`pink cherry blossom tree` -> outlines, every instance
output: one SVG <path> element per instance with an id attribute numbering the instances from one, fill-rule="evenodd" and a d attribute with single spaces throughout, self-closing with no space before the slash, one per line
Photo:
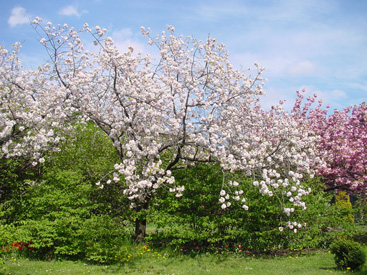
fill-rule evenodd
<path id="1" fill-rule="evenodd" d="M 323 177 L 326 186 L 325 190 L 344 190 L 351 194 L 366 194 L 367 180 L 367 162 L 366 158 L 367 154 L 367 108 L 366 103 L 345 108 L 342 110 L 335 109 L 333 114 L 328 115 L 328 106 L 323 110 L 321 100 L 315 108 L 311 108 L 311 106 L 318 96 L 308 97 L 306 103 L 301 107 L 303 96 L 300 92 L 296 104 L 293 110 L 293 114 L 298 120 L 300 124 L 308 124 L 311 130 L 320 137 L 317 144 L 318 158 L 325 160 L 318 168 L 318 174 Z"/>
<path id="2" fill-rule="evenodd" d="M 348 107 L 341 111 L 337 110 L 325 120 L 323 131 L 319 133 L 322 137 L 319 145 L 320 151 L 323 155 L 327 165 L 320 167 L 319 171 L 325 181 L 328 190 L 344 190 L 355 194 L 362 193 L 366 194 L 367 180 L 367 162 L 366 158 L 367 148 L 367 127 L 366 123 L 367 115 L 367 108 L 365 103 L 358 106 Z"/>
<path id="3" fill-rule="evenodd" d="M 367 105 L 363 102 L 362 104 L 349 107 L 341 111 L 336 110 L 332 115 L 327 118 L 324 130 L 321 134 L 322 138 L 320 145 L 320 149 L 324 152 L 324 156 L 327 166 L 320 169 L 320 173 L 322 174 L 329 189 L 335 189 L 344 190 L 356 194 L 361 193 L 365 195 L 367 191 Z"/>

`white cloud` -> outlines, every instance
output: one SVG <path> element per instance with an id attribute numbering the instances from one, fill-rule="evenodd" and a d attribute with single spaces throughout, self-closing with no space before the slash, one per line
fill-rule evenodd
<path id="1" fill-rule="evenodd" d="M 351 88 L 358 89 L 364 92 L 367 92 L 367 84 L 365 83 L 359 83 L 352 82 L 348 83 L 348 84 Z"/>
<path id="2" fill-rule="evenodd" d="M 131 47 L 133 48 L 135 53 L 139 52 L 146 53 L 145 49 L 145 45 L 143 44 L 139 41 L 133 38 L 133 33 L 131 29 L 129 28 L 124 28 L 122 29 L 113 31 L 111 35 L 114 41 L 116 46 L 120 52 L 125 52 L 129 50 L 128 48 Z"/>
<path id="3" fill-rule="evenodd" d="M 153 60 L 157 60 L 159 57 L 157 49 L 153 46 L 149 46 L 146 38 L 141 39 L 142 37 L 140 33 L 135 33 L 129 28 L 123 28 L 123 29 L 112 31 L 111 36 L 117 48 L 121 53 L 129 51 L 129 47 L 132 47 L 134 50 L 133 54 L 138 54 L 136 53 L 140 52 L 144 54 L 142 55 L 149 54 Z"/>
<path id="4" fill-rule="evenodd" d="M 123 40 L 129 38 L 131 38 L 133 34 L 132 30 L 129 28 L 124 28 L 120 30 L 113 31 L 112 35 L 113 37 L 113 39 L 118 40 Z"/>
<path id="5" fill-rule="evenodd" d="M 30 21 L 30 16 L 26 13 L 26 9 L 20 6 L 17 6 L 13 8 L 11 12 L 11 15 L 8 20 L 8 23 L 12 28 L 18 25 L 19 25 L 31 22 Z"/>
<path id="6" fill-rule="evenodd" d="M 315 71 L 316 67 L 314 63 L 310 61 L 306 60 L 307 61 L 303 61 L 292 64 L 288 67 L 288 71 L 291 76 L 302 76 L 313 75 Z"/>
<path id="7" fill-rule="evenodd" d="M 129 51 L 129 47 L 131 47 L 134 49 L 134 53 L 142 52 L 143 54 L 147 53 L 145 50 L 145 45 L 136 40 L 134 40 L 130 38 L 123 40 L 115 40 L 115 44 L 117 48 L 121 53 Z"/>
<path id="8" fill-rule="evenodd" d="M 341 90 L 336 89 L 336 90 L 331 91 L 331 93 L 330 93 L 332 97 L 337 99 L 342 98 L 346 98 L 347 96 L 345 92 Z"/>
<path id="9" fill-rule="evenodd" d="M 276 106 L 280 100 L 284 101 L 283 106 L 285 110 L 290 111 L 293 107 L 295 103 L 296 97 L 296 91 L 305 91 L 303 94 L 305 98 L 303 102 L 306 102 L 306 98 L 315 94 L 317 95 L 317 101 L 322 100 L 323 108 L 330 103 L 332 111 L 335 108 L 340 109 L 346 106 L 352 105 L 352 103 L 344 103 L 349 98 L 345 91 L 337 89 L 331 90 L 326 90 L 320 89 L 314 85 L 288 86 L 279 87 L 279 85 L 265 85 L 266 97 L 261 98 L 260 102 L 263 108 L 268 109 L 272 106 Z M 319 103 L 315 102 L 314 107 Z"/>
<path id="10" fill-rule="evenodd" d="M 224 5 L 221 2 L 218 6 L 218 3 L 209 3 L 201 4 L 192 11 L 200 20 L 205 21 L 220 22 L 224 18 L 228 17 L 241 16 L 246 16 L 249 12 L 243 4 L 234 2 L 229 2 Z"/>
<path id="11" fill-rule="evenodd" d="M 81 17 L 82 14 L 88 12 L 87 10 L 79 11 L 78 12 L 78 8 L 72 5 L 70 5 L 63 8 L 59 11 L 59 14 L 67 16 L 72 16 Z"/>
<path id="12" fill-rule="evenodd" d="M 266 96 L 261 98 L 260 100 L 261 106 L 265 109 L 270 109 L 272 105 L 273 106 L 274 106 L 278 105 L 280 100 L 284 101 L 283 108 L 286 110 L 290 111 L 295 103 L 296 93 L 297 90 L 293 88 L 281 89 L 274 87 L 275 86 L 271 87 L 265 85 L 264 89 L 266 93 Z"/>
<path id="13" fill-rule="evenodd" d="M 309 60 L 299 60 L 290 53 L 279 53 L 275 51 L 269 50 L 271 51 L 256 54 L 248 52 L 244 53 L 237 53 L 233 55 L 230 55 L 230 59 L 235 68 L 240 69 L 247 69 L 247 67 L 253 67 L 252 65 L 254 61 L 258 61 L 261 66 L 265 67 L 265 71 L 263 76 L 270 79 L 296 77 L 304 77 L 313 76 L 318 77 L 324 70 L 317 64 Z"/>
<path id="14" fill-rule="evenodd" d="M 312 19 L 318 16 L 325 16 L 325 14 L 329 14 L 330 12 L 334 11 L 336 5 L 333 1 L 325 0 L 311 0 L 305 1 L 283 0 L 279 0 L 276 5 L 265 7 L 267 8 L 261 7 L 257 11 L 261 20 L 269 20 L 279 22 L 296 22 L 294 21 L 303 22 L 312 22 Z"/>
<path id="15" fill-rule="evenodd" d="M 193 15 L 203 21 L 223 23 L 223 19 L 237 17 L 241 18 L 241 22 L 247 22 L 247 27 L 254 27 L 253 23 L 262 24 L 269 22 L 275 23 L 275 24 L 283 22 L 299 22 L 312 21 L 310 19 L 327 14 L 335 10 L 335 4 L 329 0 L 313 0 L 301 1 L 287 0 L 269 1 L 264 5 L 263 1 L 239 0 L 226 1 L 225 5 L 221 0 L 204 0 L 191 11 Z"/>
<path id="16" fill-rule="evenodd" d="M 325 89 L 320 89 L 312 85 L 304 85 L 298 89 L 296 89 L 300 91 L 304 89 L 306 91 L 305 96 L 305 97 L 310 96 L 314 94 L 316 94 L 318 100 L 322 100 L 323 104 L 323 106 L 325 106 L 329 104 L 333 107 L 331 109 L 337 108 L 338 109 L 342 108 L 343 106 L 350 105 L 348 101 L 347 105 L 345 101 L 346 100 L 348 99 L 347 93 L 344 91 L 339 89 L 329 90 Z"/>

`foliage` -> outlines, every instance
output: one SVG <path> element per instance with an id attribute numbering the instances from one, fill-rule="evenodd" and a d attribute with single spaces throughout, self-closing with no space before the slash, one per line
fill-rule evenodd
<path id="1" fill-rule="evenodd" d="M 69 171 L 60 171 L 54 174 L 47 172 L 47 182 L 44 182 L 29 189 L 23 200 L 23 204 L 21 209 L 19 209 L 18 222 L 13 223 L 11 227 L 3 225 L 1 231 L 9 232 L 2 235 L 1 243 L 7 243 L 13 241 L 29 243 L 33 249 L 34 256 L 44 257 L 67 256 L 88 257 L 88 248 L 95 247 L 98 243 L 113 246 L 116 239 L 125 235 L 124 229 L 119 221 L 111 215 L 107 216 L 106 214 L 97 216 L 92 214 L 97 208 L 94 202 L 90 199 L 93 192 L 93 185 L 82 183 L 82 180 L 77 172 Z"/>
<path id="2" fill-rule="evenodd" d="M 354 223 L 354 217 L 353 213 L 351 213 L 352 208 L 352 204 L 350 201 L 350 196 L 344 191 L 338 191 L 336 195 L 335 194 L 336 205 L 347 210 L 349 210 L 349 214 L 346 215 L 345 218 L 348 222 L 353 223 Z"/>
<path id="3" fill-rule="evenodd" d="M 30 182 L 35 181 L 40 177 L 43 172 L 43 170 L 38 167 L 33 167 L 26 158 L 0 158 L 0 217 L 2 221 L 6 223 L 10 223 L 14 221 L 20 207 L 22 203 L 23 197 L 30 185 Z"/>
<path id="4" fill-rule="evenodd" d="M 258 192 L 251 179 L 244 181 L 243 175 L 227 174 L 225 179 L 234 181 L 241 179 L 239 186 L 245 193 L 252 211 L 245 211 L 239 207 L 220 208 L 219 194 L 223 184 L 223 173 L 218 163 L 210 164 L 199 164 L 183 170 L 174 171 L 175 180 L 187 187 L 182 197 L 178 198 L 172 193 L 160 194 L 153 199 L 153 208 L 149 210 L 149 219 L 156 227 L 147 238 L 148 243 L 158 249 L 163 243 L 178 252 L 193 254 L 201 254 L 207 251 L 216 254 L 239 253 L 247 251 L 251 253 L 268 252 L 272 250 L 299 250 L 305 248 L 327 247 L 331 239 L 337 236 L 350 236 L 348 224 L 343 223 L 344 212 L 338 207 L 328 204 L 332 196 L 324 192 L 322 183 L 316 178 L 307 183 L 314 191 L 307 197 L 308 211 L 297 211 L 294 217 L 308 224 L 300 229 L 297 224 L 281 232 L 277 227 L 285 225 L 284 217 L 279 216 L 277 197 L 271 200 L 266 196 L 258 196 Z M 128 202 L 125 203 L 126 208 L 116 212 L 111 207 L 116 199 L 116 205 L 121 207 L 124 203 L 114 191 L 116 184 L 111 184 L 96 193 L 97 188 L 88 178 L 87 168 L 79 163 L 86 159 L 76 157 L 82 149 L 83 139 L 73 145 L 79 150 L 68 150 L 67 146 L 59 153 L 54 155 L 52 165 L 43 176 L 43 182 L 29 188 L 23 198 L 23 207 L 18 209 L 17 222 L 0 227 L 3 245 L 10 242 L 25 242 L 35 250 L 21 252 L 32 257 L 61 258 L 82 258 L 93 262 L 111 263 L 128 259 L 130 263 L 137 259 L 131 251 L 129 224 L 134 215 L 128 211 Z M 91 131 L 77 134 L 79 139 Z M 111 204 L 106 204 L 103 194 L 108 197 Z M 342 231 L 335 230 L 340 226 L 344 227 Z M 326 232 L 329 228 L 336 231 Z M 299 229 L 296 234 L 293 229 Z"/>
<path id="5" fill-rule="evenodd" d="M 366 261 L 366 254 L 360 245 L 356 242 L 348 240 L 338 240 L 331 245 L 330 249 L 331 253 L 335 254 L 334 260 L 336 264 L 339 268 L 346 269 L 356 269 L 361 267 Z"/>
<path id="6" fill-rule="evenodd" d="M 237 180 L 247 199 L 251 211 L 244 211 L 239 207 L 231 207 L 224 209 L 217 209 L 221 203 L 219 193 L 223 184 L 223 175 L 219 165 L 214 164 L 200 164 L 181 171 L 175 171 L 175 179 L 186 186 L 185 192 L 181 198 L 177 199 L 174 195 L 160 196 L 154 202 L 154 206 L 151 212 L 150 221 L 156 225 L 156 231 L 152 231 L 147 238 L 148 242 L 157 246 L 163 243 L 168 244 L 178 251 L 195 254 L 205 252 L 226 253 L 238 250 L 262 253 L 277 250 L 288 250 L 288 251 L 319 248 L 327 248 L 334 238 L 338 236 L 347 236 L 351 237 L 354 233 L 354 226 L 344 220 L 345 210 L 338 207 L 334 204 L 330 204 L 333 195 L 324 192 L 324 186 L 319 178 L 309 179 L 307 185 L 313 190 L 307 198 L 308 211 L 295 210 L 294 217 L 300 222 L 293 222 L 287 225 L 287 215 L 279 216 L 279 202 L 277 197 L 258 196 L 258 192 L 251 179 L 244 180 L 244 175 L 226 175 L 226 179 Z"/>
<path id="7" fill-rule="evenodd" d="M 11 218 L 3 219 L 0 228 L 1 235 L 0 243 L 6 245 L 12 243 L 24 243 L 33 250 L 27 252 L 33 256 L 45 258 L 62 257 L 83 258 L 95 261 L 106 261 L 104 255 L 106 250 L 112 251 L 124 238 L 130 234 L 126 229 L 128 221 L 123 224 L 123 219 L 128 217 L 128 211 L 123 211 L 124 204 L 121 200 L 121 188 L 117 185 L 112 185 L 100 192 L 100 190 L 94 183 L 109 172 L 116 160 L 116 154 L 105 135 L 96 129 L 92 123 L 85 126 L 79 125 L 60 146 L 63 150 L 50 154 L 44 164 L 45 171 L 37 181 L 28 181 L 28 186 L 21 195 L 11 197 L 3 204 L 7 206 L 2 208 L 2 216 Z M 96 256 L 97 250 L 100 258 Z"/>
<path id="8" fill-rule="evenodd" d="M 334 239 L 342 237 L 343 238 L 352 238 L 358 231 L 357 226 L 348 219 L 346 219 L 349 215 L 353 215 L 350 209 L 342 208 L 335 203 L 335 197 L 333 192 L 325 192 L 324 190 L 325 186 L 321 178 L 315 178 L 309 181 L 309 185 L 312 189 L 312 195 L 306 198 L 306 202 L 308 206 L 308 211 L 301 212 L 300 218 L 306 223 L 306 227 L 296 233 L 299 235 L 292 240 L 298 244 L 298 248 L 328 248 Z"/>
<path id="9" fill-rule="evenodd" d="M 362 194 L 360 194 L 354 197 L 355 198 L 353 207 L 356 209 L 356 222 L 357 222 L 362 225 L 367 225 L 367 209 L 366 196 Z"/>
<path id="10" fill-rule="evenodd" d="M 367 243 L 367 232 L 366 228 L 359 228 L 359 230 L 356 230 L 355 234 L 353 236 L 353 240 L 364 245 Z"/>
<path id="11" fill-rule="evenodd" d="M 106 177 L 109 177 L 114 168 L 114 164 L 120 160 L 109 138 L 104 133 L 92 123 L 82 124 L 79 123 L 70 130 L 63 143 L 60 146 L 60 151 L 51 155 L 47 168 L 48 171 L 56 170 L 56 173 L 67 171 L 71 171 L 79 176 L 81 182 L 90 188 L 90 198 L 94 203 L 93 214 L 107 214 L 113 217 L 119 216 L 127 214 L 126 208 L 126 202 L 122 198 L 122 184 L 115 183 L 107 186 L 101 190 L 101 186 L 96 186 L 97 182 Z"/>

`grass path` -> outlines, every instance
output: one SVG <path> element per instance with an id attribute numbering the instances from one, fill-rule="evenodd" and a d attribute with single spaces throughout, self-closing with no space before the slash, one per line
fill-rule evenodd
<path id="1" fill-rule="evenodd" d="M 91 265 L 80 262 L 64 261 L 33 261 L 25 259 L 7 259 L 5 265 L 5 270 L 0 274 L 15 275 L 24 275 L 28 274 L 33 275 L 55 274 L 59 275 L 68 274 L 74 275 L 87 274 L 172 274 L 176 275 L 229 274 L 249 274 L 268 275 L 296 274 L 300 275 L 305 274 L 313 275 L 326 274 L 345 274 L 350 273 L 362 275 L 367 273 L 367 268 L 365 265 L 361 271 L 344 271 L 336 270 L 332 255 L 326 252 L 316 252 L 310 255 L 277 257 L 269 259 L 245 257 L 229 257 L 220 259 L 216 256 L 208 255 L 198 256 L 194 258 L 183 256 L 168 257 L 159 259 L 147 256 L 137 260 L 130 264 L 105 266 L 101 265 Z"/>

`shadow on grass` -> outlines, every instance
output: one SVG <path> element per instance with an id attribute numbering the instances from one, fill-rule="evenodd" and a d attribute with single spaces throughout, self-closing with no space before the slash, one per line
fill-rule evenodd
<path id="1" fill-rule="evenodd" d="M 325 271 L 340 272 L 348 272 L 359 275 L 367 275 L 367 267 L 365 266 L 364 266 L 359 269 L 351 270 L 346 270 L 340 269 L 334 266 L 335 267 L 321 267 L 320 269 Z"/>

